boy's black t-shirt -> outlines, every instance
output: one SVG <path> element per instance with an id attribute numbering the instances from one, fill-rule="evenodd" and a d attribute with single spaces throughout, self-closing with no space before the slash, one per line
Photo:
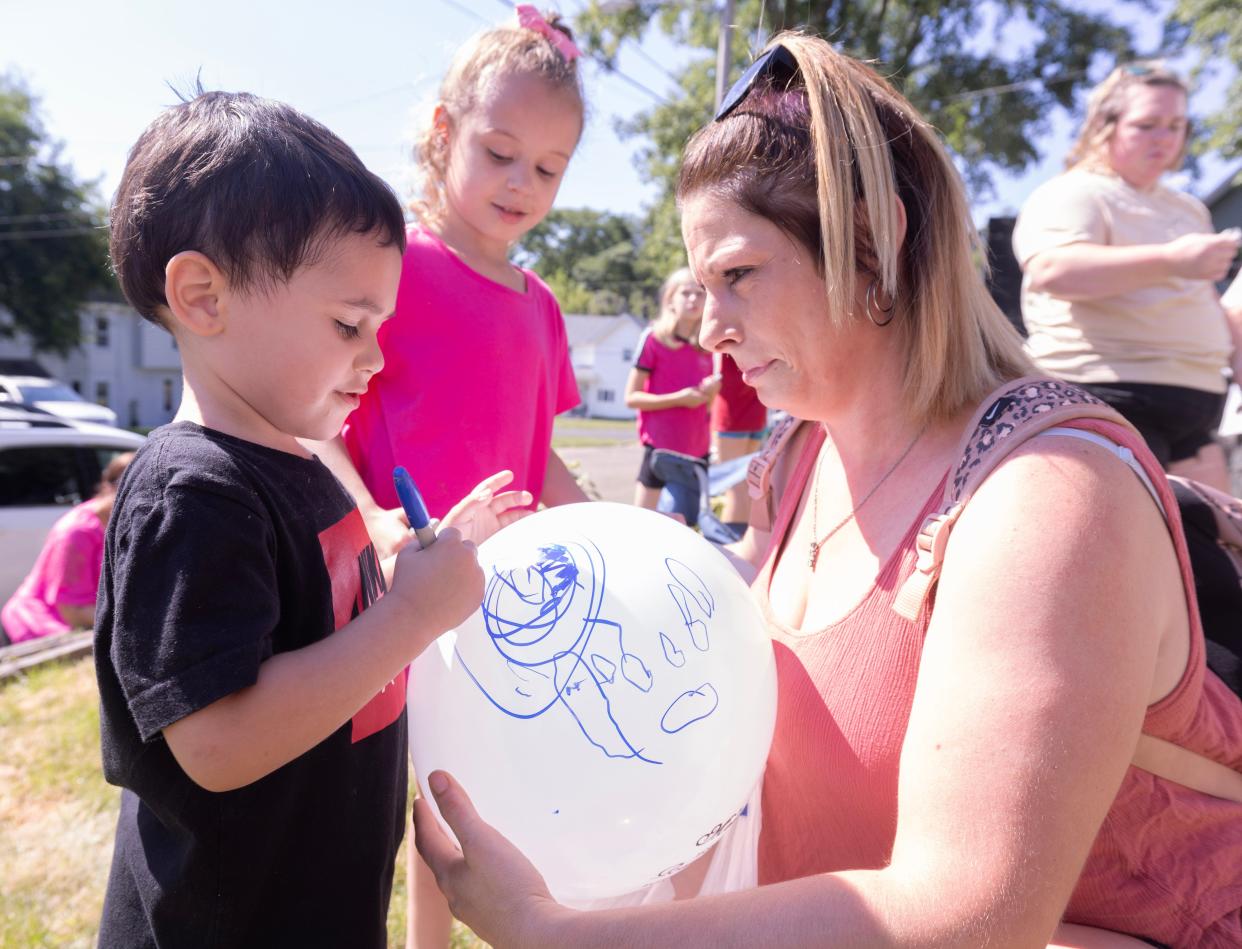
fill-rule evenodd
<path id="1" fill-rule="evenodd" d="M 183 773 L 162 736 L 162 728 L 256 681 L 261 662 L 331 635 L 385 591 L 376 555 L 354 501 L 323 464 L 182 422 L 156 430 L 138 454 L 121 483 L 108 529 L 97 614 L 95 656 L 100 693 L 104 776 L 124 789 L 100 936 L 101 946 L 382 946 L 395 856 L 403 833 L 406 789 L 405 676 L 404 672 L 342 727 L 304 755 L 244 788 L 222 793 L 207 792 Z"/>

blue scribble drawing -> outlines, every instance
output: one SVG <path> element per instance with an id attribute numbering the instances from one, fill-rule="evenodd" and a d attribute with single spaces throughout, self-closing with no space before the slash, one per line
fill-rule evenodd
<path id="1" fill-rule="evenodd" d="M 689 725 L 710 715 L 719 704 L 719 697 L 714 687 L 709 683 L 705 683 L 696 689 L 683 693 L 669 706 L 661 720 L 661 728 L 668 733 L 675 733 Z"/>
<path id="2" fill-rule="evenodd" d="M 659 731 L 671 735 L 711 715 L 720 702 L 715 687 L 708 681 L 678 695 L 660 712 L 649 705 L 666 701 L 653 692 L 658 676 L 637 649 L 631 649 L 620 623 L 601 617 L 607 574 L 603 552 L 589 538 L 538 547 L 527 564 L 493 566 L 481 608 L 486 641 L 458 639 L 454 650 L 463 669 L 488 700 L 507 716 L 530 720 L 558 707 L 569 713 L 588 742 L 609 757 L 661 764 L 621 722 L 649 708 L 643 717 L 658 713 Z M 715 598 L 700 577 L 684 563 L 665 557 L 666 588 L 683 622 L 673 633 L 640 629 L 636 635 L 652 639 L 652 654 L 674 670 L 686 667 L 689 647 L 702 654 L 710 649 L 709 622 L 716 611 Z"/>
<path id="3" fill-rule="evenodd" d="M 671 665 L 678 668 L 684 666 L 686 660 L 685 655 L 667 635 L 661 632 L 660 639 L 666 661 Z"/>

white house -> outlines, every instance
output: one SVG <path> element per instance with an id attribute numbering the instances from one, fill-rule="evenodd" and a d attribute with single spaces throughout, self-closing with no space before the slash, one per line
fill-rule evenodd
<path id="1" fill-rule="evenodd" d="M 0 360 L 34 360 L 52 376 L 66 382 L 87 399 L 109 407 L 118 414 L 118 425 L 130 427 L 154 427 L 170 421 L 180 402 L 182 384 L 180 359 L 172 336 L 141 317 L 125 303 L 86 303 L 82 309 L 82 344 L 66 357 L 34 352 L 28 338 L 21 335 L 11 339 L 0 339 Z"/>
<path id="2" fill-rule="evenodd" d="M 633 419 L 636 413 L 625 405 L 624 398 L 626 382 L 636 354 L 637 343 L 646 325 L 640 318 L 628 314 L 608 315 L 565 314 L 565 321 L 571 358 L 582 402 L 575 414 L 598 418 Z"/>

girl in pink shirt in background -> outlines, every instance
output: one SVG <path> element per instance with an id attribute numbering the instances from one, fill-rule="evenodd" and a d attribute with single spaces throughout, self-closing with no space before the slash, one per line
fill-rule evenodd
<path id="1" fill-rule="evenodd" d="M 641 337 L 636 358 L 626 385 L 626 406 L 637 410 L 638 434 L 644 450 L 636 485 L 635 505 L 654 510 L 666 482 L 652 467 L 653 452 L 660 449 L 686 455 L 706 471 L 710 444 L 709 414 L 711 402 L 720 388 L 720 376 L 712 374 L 712 356 L 698 347 L 697 339 L 703 313 L 703 290 L 687 268 L 682 268 L 668 277 L 661 289 L 659 317 Z M 698 509 L 698 493 L 679 502 L 675 508 L 693 525 Z"/>
<path id="2" fill-rule="evenodd" d="M 584 98 L 576 61 L 580 53 L 556 15 L 545 18 L 532 6 L 517 6 L 517 23 L 485 31 L 459 49 L 441 85 L 433 116 L 415 148 L 424 188 L 413 209 L 417 223 L 410 229 L 395 312 L 378 334 L 386 365 L 371 381 L 339 438 L 314 448 L 355 497 L 381 559 L 393 551 L 410 529 L 393 487 L 393 467 L 404 464 L 415 479 L 431 516 L 481 538 L 525 513 L 526 508 L 588 500 L 551 446 L 553 418 L 579 404 L 562 314 L 553 293 L 534 273 L 509 263 L 510 248 L 548 214 L 584 126 Z M 408 944 L 422 948 L 448 945 L 451 917 L 433 878 L 410 847 Z M 480 532 L 470 526 L 487 520 Z"/>
<path id="3" fill-rule="evenodd" d="M 77 505 L 55 522 L 30 573 L 0 612 L 0 623 L 12 643 L 67 632 L 76 627 L 89 628 L 93 626 L 96 597 L 101 572 L 104 532 L 112 511 L 118 482 L 134 455 L 129 452 L 115 456 L 103 471 L 101 483 L 93 497 Z"/>

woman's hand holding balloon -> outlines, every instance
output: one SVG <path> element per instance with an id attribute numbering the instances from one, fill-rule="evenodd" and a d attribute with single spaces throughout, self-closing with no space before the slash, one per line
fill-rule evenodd
<path id="1" fill-rule="evenodd" d="M 573 912 L 553 900 L 541 875 L 510 841 L 481 819 L 463 788 L 445 772 L 437 771 L 428 776 L 428 784 L 442 816 L 462 845 L 456 846 L 437 821 L 427 800 L 419 798 L 414 805 L 415 844 L 421 856 L 432 870 L 454 916 L 466 923 L 479 937 L 496 946 L 546 946 L 552 944 L 548 929 L 558 915 Z"/>

